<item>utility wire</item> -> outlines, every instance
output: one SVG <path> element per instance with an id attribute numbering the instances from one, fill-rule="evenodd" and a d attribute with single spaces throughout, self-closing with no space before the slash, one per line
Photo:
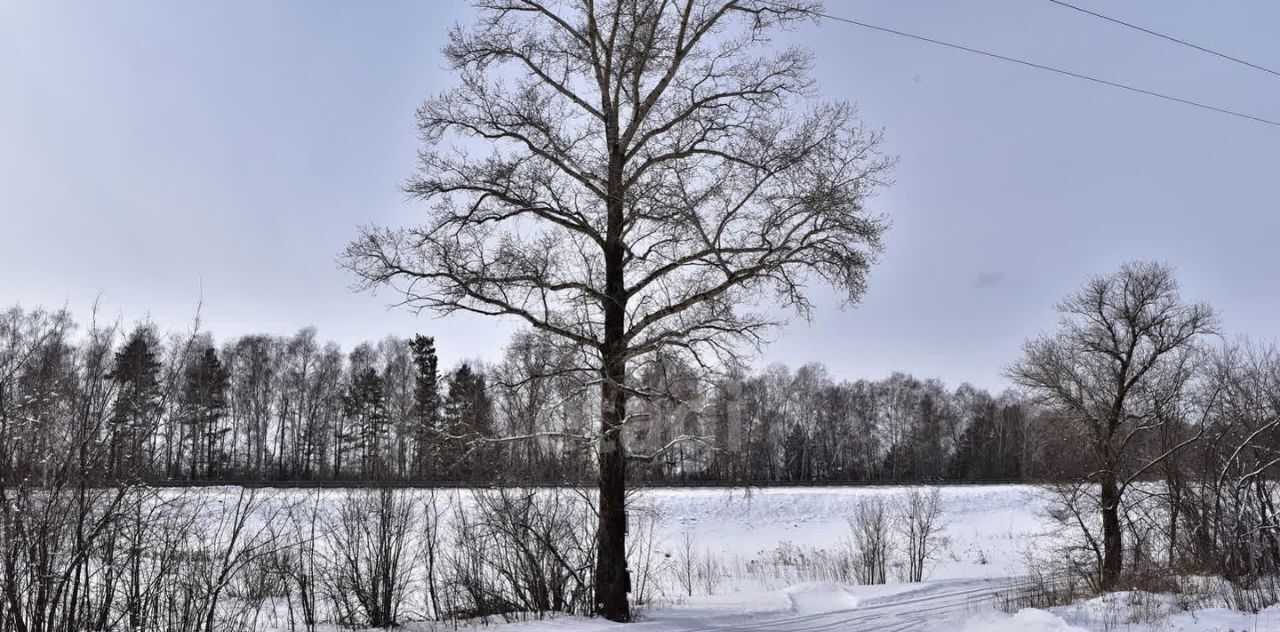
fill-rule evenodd
<path id="1" fill-rule="evenodd" d="M 1235 57 L 1182 39 L 1161 33 L 1120 19 L 1115 18 L 1060 0 L 1047 0 L 1051 3 L 1139 31 L 1165 40 L 1179 44 L 1234 62 L 1280 77 L 1279 71 Z"/>
<path id="2" fill-rule="evenodd" d="M 1280 121 L 1257 116 L 1188 99 L 1149 90 L 1131 85 L 1099 78 L 1069 70 L 1012 57 L 984 50 L 944 41 L 876 25 L 857 20 L 810 10 L 806 12 L 817 17 L 858 26 L 877 31 L 1004 61 L 1125 90 L 1218 113 L 1249 120 L 1280 128 Z"/>

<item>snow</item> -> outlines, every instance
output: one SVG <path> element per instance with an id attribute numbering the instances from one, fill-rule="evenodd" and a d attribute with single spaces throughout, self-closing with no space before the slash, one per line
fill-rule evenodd
<path id="1" fill-rule="evenodd" d="M 514 624 L 492 628 L 498 632 L 605 632 L 622 629 L 650 632 L 704 632 L 733 630 L 747 632 L 835 632 L 845 630 L 864 632 L 980 632 L 1078 632 L 1081 628 L 1072 627 L 1054 614 L 1037 610 L 1024 610 L 1014 615 L 986 611 L 974 614 L 967 607 L 969 599 L 1000 589 L 1007 582 L 993 579 L 969 579 L 880 586 L 844 586 L 817 584 L 795 587 L 779 593 L 789 596 L 790 605 L 783 609 L 753 612 L 760 604 L 755 601 L 758 597 L 739 593 L 735 599 L 704 600 L 650 613 L 637 623 L 624 626 L 604 621 L 572 618 Z"/>
<path id="2" fill-rule="evenodd" d="M 495 632 L 600 632 L 629 629 L 647 632 L 701 632 L 734 630 L 748 632 L 1076 632 L 1091 631 L 1232 632 L 1280 630 L 1280 607 L 1255 614 L 1216 609 L 1166 613 L 1148 621 L 1149 612 L 1121 594 L 1049 611 L 1028 608 L 1013 614 L 994 611 L 991 597 L 1017 583 L 1027 571 L 1025 560 L 1049 538 L 1048 498 L 1034 486 L 949 486 L 940 488 L 945 518 L 944 545 L 924 582 L 861 586 L 822 581 L 803 581 L 778 569 L 742 577 L 742 571 L 782 547 L 792 551 L 833 551 L 848 546 L 849 530 L 847 519 L 858 502 L 872 498 L 891 500 L 908 492 L 903 487 L 853 487 L 777 488 L 750 490 L 696 489 L 652 489 L 637 493 L 636 504 L 660 515 L 660 537 L 669 551 L 687 536 L 695 547 L 726 563 L 728 578 L 710 594 L 700 592 L 638 611 L 638 623 L 623 626 L 600 620 L 569 618 L 496 626 Z"/>
<path id="3" fill-rule="evenodd" d="M 1061 618 L 1047 611 L 1035 609 L 1024 609 L 1012 615 L 1001 613 L 986 613 L 969 618 L 963 625 L 960 632 L 1086 632 L 1085 629 L 1069 625 Z"/>
<path id="4" fill-rule="evenodd" d="M 1231 632 L 1280 631 L 1280 606 L 1274 606 L 1255 614 L 1220 608 L 1202 608 L 1187 610 L 1175 595 L 1149 593 L 1138 591 L 1122 591 L 1087 600 L 1080 603 L 1055 609 L 1063 618 L 1087 628 L 1120 632 L 1144 632 L 1157 629 L 1162 632 Z"/>
<path id="5" fill-rule="evenodd" d="M 857 608 L 862 600 L 859 596 L 859 592 L 843 585 L 829 583 L 798 584 L 785 591 L 790 601 L 791 609 L 795 613 L 804 615 L 811 614 L 824 614 Z"/>
<path id="6" fill-rule="evenodd" d="M 848 546 L 849 528 L 847 520 L 859 502 L 877 498 L 889 502 L 908 493 L 908 487 L 870 486 L 862 487 L 795 487 L 748 490 L 700 489 L 647 489 L 637 495 L 637 504 L 660 511 L 666 537 L 674 543 L 687 529 L 697 545 L 728 559 L 737 557 L 749 561 L 786 543 L 809 548 L 831 550 Z M 1004 486 L 944 486 L 941 490 L 946 546 L 931 567 L 928 579 L 1007 577 L 1025 573 L 1024 556 L 1049 527 L 1046 496 L 1035 486 L 1008 485 Z"/>
<path id="7" fill-rule="evenodd" d="M 622 625 L 598 619 L 560 616 L 519 623 L 491 624 L 476 628 L 498 632 L 699 632 L 722 631 L 771 632 L 1070 632 L 1091 631 L 1232 632 L 1280 630 L 1280 606 L 1255 614 L 1212 608 L 1188 609 L 1172 595 L 1118 593 L 1051 610 L 1026 609 L 1012 614 L 996 611 L 997 596 L 1024 581 L 1029 557 L 1050 550 L 1053 521 L 1047 517 L 1048 496 L 1035 486 L 945 486 L 940 488 L 944 524 L 942 545 L 921 583 L 899 583 L 891 566 L 889 584 L 853 585 L 848 581 L 832 581 L 830 561 L 850 550 L 849 518 L 859 503 L 875 498 L 891 503 L 911 490 L 903 487 L 797 487 L 758 489 L 646 489 L 633 493 L 630 523 L 632 544 L 648 530 L 657 559 L 671 563 L 690 554 L 716 564 L 718 580 L 689 589 L 677 581 L 669 566 L 650 581 L 656 588 L 650 602 L 636 609 L 637 623 Z M 467 625 L 414 623 L 404 626 L 411 631 L 469 629 Z M 459 491 L 453 501 L 468 502 L 469 492 Z"/>

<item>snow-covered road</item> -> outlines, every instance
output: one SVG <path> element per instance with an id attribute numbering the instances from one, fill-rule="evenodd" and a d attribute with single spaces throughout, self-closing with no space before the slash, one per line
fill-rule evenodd
<path id="1" fill-rule="evenodd" d="M 790 592 L 793 608 L 787 611 L 733 616 L 719 610 L 709 612 L 673 610 L 657 614 L 640 627 L 661 632 L 704 632 L 728 630 L 768 632 L 822 632 L 848 630 L 864 632 L 900 632 L 932 629 L 938 622 L 948 622 L 953 626 L 979 604 L 985 604 L 990 597 L 1016 583 L 1013 579 L 978 578 L 947 580 L 917 584 L 865 587 L 809 586 Z"/>
<path id="2" fill-rule="evenodd" d="M 1029 613 L 1016 618 L 992 613 L 984 618 L 980 613 L 990 612 L 992 597 L 1017 585 L 1019 578 L 974 578 L 944 580 L 914 584 L 845 587 L 827 584 L 800 586 L 784 592 L 790 603 L 787 607 L 741 614 L 743 609 L 752 610 L 752 604 L 728 600 L 715 604 L 666 609 L 644 616 L 641 622 L 630 625 L 625 629 L 649 632 L 917 632 L 953 632 L 978 613 L 979 627 L 962 628 L 977 630 L 1018 630 L 1024 632 L 1074 631 L 1049 613 Z M 618 625 L 596 620 L 560 620 L 516 625 L 519 631 L 568 630 L 575 632 L 602 632 L 620 629 Z"/>

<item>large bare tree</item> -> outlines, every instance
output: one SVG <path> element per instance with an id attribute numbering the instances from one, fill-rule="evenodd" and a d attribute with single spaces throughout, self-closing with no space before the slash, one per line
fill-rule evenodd
<path id="1" fill-rule="evenodd" d="M 1122 570 L 1123 550 L 1121 515 L 1124 493 L 1132 482 L 1200 437 L 1198 432 L 1152 452 L 1142 447 L 1179 420 L 1171 413 L 1182 401 L 1200 353 L 1198 338 L 1216 332 L 1217 318 L 1208 305 L 1183 301 L 1172 269 L 1162 264 L 1140 262 L 1124 264 L 1117 273 L 1092 279 L 1056 306 L 1062 317 L 1060 331 L 1026 342 L 1023 358 L 1008 370 L 1010 378 L 1059 412 L 1077 430 L 1091 451 L 1089 482 L 1098 486 L 1097 505 L 1101 520 L 1101 543 L 1087 527 L 1084 533 L 1098 561 L 1099 585 L 1104 589 L 1112 589 Z"/>
<path id="2" fill-rule="evenodd" d="M 426 224 L 408 229 L 365 228 L 341 259 L 366 287 L 391 286 L 412 308 L 513 317 L 580 346 L 595 358 L 602 401 L 597 443 L 600 484 L 596 600 L 598 613 L 613 620 L 629 620 L 624 529 L 625 450 L 621 431 L 627 423 L 627 365 L 665 347 L 711 363 L 742 341 L 754 342 L 789 309 L 808 314 L 808 283 L 825 280 L 853 303 L 862 292 L 887 222 L 863 207 L 892 163 L 878 154 L 879 133 L 862 127 L 851 104 L 819 100 L 810 77 L 811 57 L 804 49 L 772 46 L 770 35 L 813 16 L 819 3 L 803 0 L 479 0 L 474 24 L 451 31 L 444 53 L 460 85 L 428 100 L 417 113 L 424 143 L 418 175 L 406 185 L 411 196 L 430 203 Z"/>

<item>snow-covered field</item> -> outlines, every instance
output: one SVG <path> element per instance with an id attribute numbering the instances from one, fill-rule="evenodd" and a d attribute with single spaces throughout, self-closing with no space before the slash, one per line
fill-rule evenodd
<path id="1" fill-rule="evenodd" d="M 833 550 L 849 547 L 850 533 L 848 521 L 858 503 L 877 497 L 890 506 L 912 488 L 900 487 L 797 487 L 748 490 L 701 489 L 647 489 L 638 493 L 638 505 L 653 507 L 661 516 L 660 525 L 666 540 L 679 545 L 686 531 L 692 535 L 695 544 L 724 558 L 755 559 L 788 544 L 801 548 Z M 1015 576 L 1025 571 L 1024 555 L 1048 526 L 1045 495 L 1034 486 L 1003 486 L 947 486 L 940 488 L 945 541 L 943 549 L 927 570 L 928 579 L 946 579 Z"/>
<path id="2" fill-rule="evenodd" d="M 858 503 L 877 496 L 890 503 L 908 493 L 903 487 L 777 488 L 759 490 L 663 489 L 640 491 L 637 502 L 659 514 L 655 536 L 660 550 L 674 557 L 691 548 L 717 563 L 721 579 L 716 585 L 695 587 L 693 596 L 669 581 L 657 603 L 639 611 L 640 622 L 627 629 L 658 631 L 748 630 L 761 632 L 890 631 L 1034 632 L 1090 630 L 1235 631 L 1280 630 L 1280 609 L 1273 608 L 1254 615 L 1217 609 L 1171 613 L 1170 597 L 1124 593 L 1050 611 L 1028 609 L 1012 614 L 997 612 L 992 597 L 1011 588 L 1028 570 L 1028 556 L 1044 552 L 1052 537 L 1047 498 L 1040 489 L 1028 486 L 949 486 L 941 488 L 945 539 L 923 582 L 863 586 L 811 581 L 788 573 L 787 565 L 761 563 L 778 557 L 779 550 L 791 552 L 788 559 L 823 551 L 832 552 L 850 547 L 849 517 Z M 498 626 L 505 632 L 589 632 L 620 629 L 605 621 L 567 618 Z"/>
<path id="3" fill-rule="evenodd" d="M 886 585 L 859 585 L 850 570 L 852 536 L 849 520 L 861 504 L 881 500 L 887 508 L 898 507 L 916 487 L 797 487 L 758 489 L 646 489 L 633 493 L 629 523 L 634 598 L 644 601 L 636 609 L 637 623 L 624 626 L 601 620 L 563 616 L 540 620 L 485 626 L 498 632 L 599 632 L 623 629 L 663 632 L 734 630 L 793 632 L 1020 631 L 1035 632 L 1097 630 L 1209 632 L 1280 631 L 1280 606 L 1255 614 L 1216 609 L 1190 609 L 1175 596 L 1135 592 L 1114 594 L 1063 607 L 1003 612 L 1004 596 L 1027 584 L 1034 560 L 1049 556 L 1058 542 L 1047 493 L 1033 486 L 944 486 L 939 489 L 942 529 L 937 549 L 926 566 L 924 582 L 902 582 L 900 556 L 892 555 Z M 313 497 L 328 512 L 344 492 L 292 490 L 279 498 Z M 469 504 L 475 501 L 469 490 L 451 490 L 434 497 L 437 502 Z M 457 629 L 457 624 L 408 623 L 406 630 Z M 230 487 L 208 494 L 235 494 Z"/>

